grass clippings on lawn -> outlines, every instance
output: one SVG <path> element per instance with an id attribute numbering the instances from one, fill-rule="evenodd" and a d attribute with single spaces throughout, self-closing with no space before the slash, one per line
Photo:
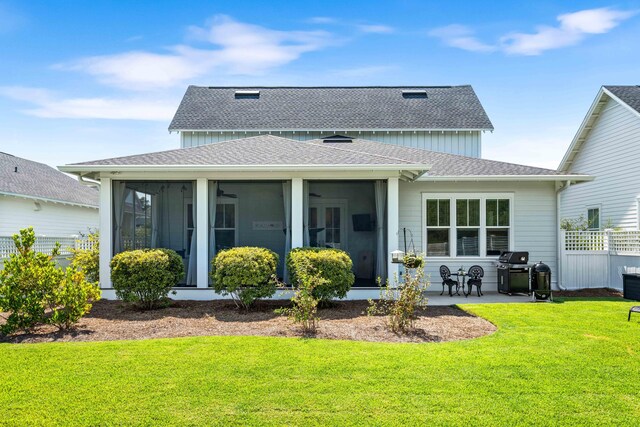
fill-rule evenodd
<path id="1" fill-rule="evenodd" d="M 15 335 L 4 340 L 9 342 L 90 341 L 125 340 L 219 335 L 297 337 L 303 336 L 299 327 L 291 323 L 287 318 L 274 313 L 274 309 L 284 305 L 287 301 L 260 301 L 248 312 L 240 312 L 231 301 L 175 301 L 169 307 L 148 311 L 140 311 L 120 302 L 103 300 L 96 303 L 88 316 L 82 319 L 74 329 L 68 332 L 60 332 L 49 326 L 40 327 L 32 333 Z M 439 342 L 475 338 L 492 333 L 497 329 L 491 323 L 455 307 L 434 306 L 420 312 L 415 331 L 405 335 L 389 332 L 383 316 L 366 317 L 367 301 L 343 301 L 331 304 L 329 308 L 320 308 L 318 314 L 321 319 L 315 338 L 348 340 L 399 342 Z"/>

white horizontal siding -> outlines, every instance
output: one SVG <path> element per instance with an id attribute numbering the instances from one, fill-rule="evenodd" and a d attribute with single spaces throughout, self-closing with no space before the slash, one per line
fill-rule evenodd
<path id="1" fill-rule="evenodd" d="M 628 229 L 638 229 L 638 212 L 637 199 L 640 195 L 640 123 L 640 117 L 610 98 L 576 156 L 569 172 L 583 173 L 594 175 L 596 180 L 571 187 L 562 193 L 561 214 L 563 218 L 576 218 L 583 214 L 586 218 L 587 207 L 600 206 L 601 224 L 611 220 L 613 226 Z"/>
<path id="2" fill-rule="evenodd" d="M 530 255 L 530 262 L 542 261 L 550 266 L 552 273 L 552 280 L 555 284 L 557 277 L 556 195 L 553 183 L 535 182 L 491 183 L 416 182 L 412 183 L 400 183 L 400 221 L 399 248 L 403 247 L 402 228 L 406 227 L 411 232 L 417 252 L 423 251 L 422 208 L 422 193 L 485 193 L 514 193 L 514 223 L 511 228 L 514 235 L 514 250 L 528 251 Z M 496 258 L 474 258 L 470 257 L 460 258 L 451 257 L 444 259 L 439 258 L 431 260 L 427 259 L 426 272 L 431 276 L 432 290 L 442 289 L 438 268 L 443 263 L 453 270 L 463 265 L 467 269 L 474 264 L 482 266 L 486 272 L 483 282 L 483 289 L 497 291 L 497 276 L 495 264 Z"/>
<path id="3" fill-rule="evenodd" d="M 462 155 L 472 157 L 481 157 L 481 131 L 461 131 L 457 132 L 425 131 L 356 131 L 352 132 L 346 131 L 338 133 L 353 137 L 410 147 L 428 150 Z M 266 133 L 265 132 L 182 132 L 181 137 L 181 144 L 183 148 L 253 136 Z M 323 138 L 331 135 L 333 133 L 309 131 L 275 131 L 270 134 L 297 140 L 305 140 Z"/>
<path id="4" fill-rule="evenodd" d="M 36 235 L 42 235 L 58 237 L 77 235 L 81 232 L 85 233 L 90 229 L 97 229 L 99 225 L 98 209 L 87 208 L 42 201 L 38 202 L 41 210 L 37 210 L 34 200 L 25 199 L 9 196 L 0 196 L 0 236 L 11 236 L 23 228 L 33 226 Z"/>

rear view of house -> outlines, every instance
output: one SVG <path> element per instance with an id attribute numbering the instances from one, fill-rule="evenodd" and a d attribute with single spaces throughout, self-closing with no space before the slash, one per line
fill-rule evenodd
<path id="1" fill-rule="evenodd" d="M 481 159 L 481 134 L 494 128 L 471 86 L 363 87 L 190 87 L 187 91 L 168 130 L 180 133 L 180 149 L 93 161 L 60 167 L 64 171 L 101 181 L 101 228 L 113 232 L 101 234 L 101 286 L 110 289 L 109 260 L 115 253 L 138 247 L 169 247 L 183 256 L 188 275 L 178 291 L 178 298 L 215 298 L 208 281 L 209 261 L 222 248 L 247 245 L 269 247 L 281 256 L 278 274 L 287 280 L 283 260 L 291 248 L 303 246 L 333 247 L 346 250 L 354 261 L 356 288 L 351 296 L 366 295 L 357 289 L 373 288 L 377 277 L 391 277 L 398 270 L 388 254 L 399 248 L 427 254 L 427 270 L 435 281 L 440 263 L 455 268 L 477 264 L 486 268 L 486 290 L 496 289 L 495 261 L 503 250 L 528 250 L 534 260 L 545 260 L 555 272 L 557 265 L 557 225 L 556 190 L 568 182 L 578 182 L 591 178 L 557 171 Z"/>

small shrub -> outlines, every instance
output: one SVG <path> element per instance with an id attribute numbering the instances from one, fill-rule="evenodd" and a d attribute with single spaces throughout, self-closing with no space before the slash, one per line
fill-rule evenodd
<path id="1" fill-rule="evenodd" d="M 315 289 L 319 286 L 326 284 L 326 279 L 321 278 L 311 267 L 298 272 L 299 282 L 294 287 L 294 294 L 291 299 L 293 307 L 281 308 L 274 311 L 278 314 L 285 315 L 293 322 L 300 324 L 304 333 L 315 333 L 319 320 L 317 316 L 317 308 L 319 301 L 313 294 Z"/>
<path id="2" fill-rule="evenodd" d="M 21 329 L 28 330 L 45 321 L 45 298 L 51 289 L 61 282 L 64 275 L 61 269 L 57 267 L 53 259 L 59 252 L 59 244 L 55 247 L 51 255 L 35 252 L 31 249 L 35 242 L 35 235 L 33 227 L 20 230 L 19 234 L 13 235 L 13 240 L 19 254 L 11 254 L 8 260 L 4 261 L 4 269 L 0 271 L 0 312 L 9 312 L 5 325 L 0 326 L 0 331 L 4 334 L 9 334 Z"/>
<path id="3" fill-rule="evenodd" d="M 268 249 L 256 247 L 238 247 L 220 251 L 212 261 L 212 270 L 211 275 L 214 290 L 224 295 L 230 295 L 239 308 L 248 309 L 256 299 L 271 297 L 276 292 L 277 284 L 276 270 L 279 260 L 278 254 Z"/>
<path id="4" fill-rule="evenodd" d="M 100 292 L 96 286 L 85 281 L 84 274 L 72 267 L 62 270 L 53 259 L 59 254 L 59 245 L 55 246 L 51 255 L 36 252 L 32 250 L 35 240 L 35 234 L 31 226 L 12 237 L 19 254 L 11 254 L 9 259 L 5 261 L 4 269 L 0 271 L 0 310 L 9 313 L 5 324 L 0 327 L 0 333 L 9 334 L 21 329 L 28 330 L 41 324 L 52 324 L 61 329 L 68 329 L 90 310 L 91 306 L 90 302 L 100 298 Z"/>
<path id="5" fill-rule="evenodd" d="M 114 256 L 111 262 L 111 270 L 113 286 L 119 299 L 136 304 L 145 309 L 153 309 L 166 300 L 171 289 L 180 282 L 184 275 L 184 267 L 182 259 L 175 251 L 168 249 L 142 249 L 122 252 Z"/>
<path id="6" fill-rule="evenodd" d="M 71 248 L 72 257 L 70 259 L 72 267 L 83 272 L 87 281 L 94 283 L 98 283 L 99 279 L 99 234 L 97 233 L 90 233 L 87 237 L 92 244 L 91 249 L 79 249 Z"/>
<path id="7" fill-rule="evenodd" d="M 328 301 L 332 299 L 346 297 L 347 293 L 351 288 L 355 280 L 355 276 L 351 270 L 353 264 L 351 259 L 345 251 L 331 248 L 319 248 L 307 247 L 292 249 L 287 256 L 286 262 L 292 284 L 299 283 L 301 279 L 300 272 L 305 271 L 310 267 L 323 279 L 322 283 L 315 287 L 313 292 L 314 297 L 322 301 Z"/>
<path id="8" fill-rule="evenodd" d="M 395 281 L 395 288 L 391 288 L 388 279 L 381 288 L 381 295 L 378 301 L 369 300 L 369 307 L 367 310 L 367 315 L 383 315 L 387 316 L 387 325 L 393 332 L 400 333 L 405 333 L 414 328 L 414 323 L 417 316 L 417 311 L 426 307 L 427 303 L 427 299 L 424 295 L 424 291 L 429 287 L 429 282 L 424 280 L 424 267 L 421 265 L 415 269 L 415 273 L 412 273 L 409 269 L 405 269 L 402 283 L 398 283 L 397 277 Z"/>
<path id="9" fill-rule="evenodd" d="M 69 329 L 72 325 L 78 322 L 83 316 L 89 312 L 92 307 L 92 302 L 99 300 L 101 295 L 100 291 L 97 285 L 86 280 L 83 272 L 68 266 L 64 273 L 64 276 L 57 286 L 53 287 L 46 299 L 47 306 L 50 312 L 47 323 L 57 326 L 61 330 Z"/>

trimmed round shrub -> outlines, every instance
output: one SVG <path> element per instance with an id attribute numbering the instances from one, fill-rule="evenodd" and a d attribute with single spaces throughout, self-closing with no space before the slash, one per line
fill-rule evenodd
<path id="1" fill-rule="evenodd" d="M 276 269 L 279 261 L 278 255 L 269 249 L 257 247 L 236 247 L 220 251 L 212 261 L 212 270 L 211 275 L 214 290 L 224 295 L 231 295 L 238 306 L 247 309 L 257 298 L 267 298 L 273 296 L 276 291 L 277 285 Z"/>
<path id="2" fill-rule="evenodd" d="M 327 248 L 304 247 L 292 249 L 287 256 L 286 263 L 289 273 L 290 279 L 293 284 L 297 284 L 302 278 L 301 272 L 306 272 L 312 274 L 317 274 L 325 281 L 313 289 L 314 298 L 315 297 L 322 301 L 327 301 L 337 298 L 345 298 L 355 281 L 355 277 L 352 271 L 352 261 L 347 252 L 339 249 Z M 310 269 L 314 271 L 307 271 Z"/>
<path id="3" fill-rule="evenodd" d="M 116 295 L 121 300 L 134 303 L 146 309 L 156 308 L 162 302 L 166 300 L 171 289 L 181 281 L 184 276 L 184 267 L 182 259 L 175 251 L 168 249 L 142 249 L 122 252 L 114 256 L 111 261 L 111 276 Z"/>

